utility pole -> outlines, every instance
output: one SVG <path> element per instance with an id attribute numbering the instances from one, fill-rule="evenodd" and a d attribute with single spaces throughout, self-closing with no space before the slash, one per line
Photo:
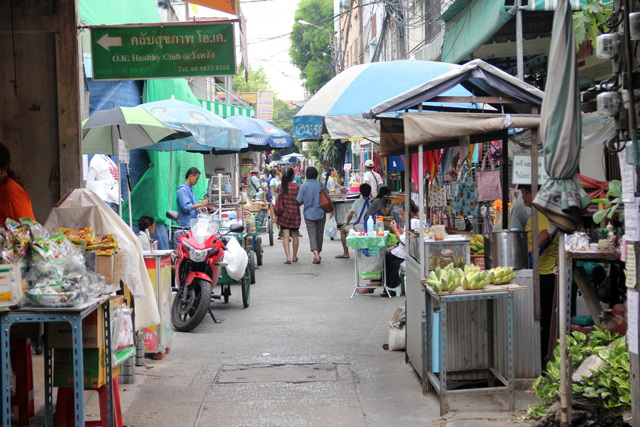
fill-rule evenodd
<path id="1" fill-rule="evenodd" d="M 522 9 L 522 0 L 517 0 L 516 5 L 517 9 L 516 14 L 516 47 L 517 69 L 517 78 L 522 81 L 524 81 L 524 57 L 523 34 Z"/>

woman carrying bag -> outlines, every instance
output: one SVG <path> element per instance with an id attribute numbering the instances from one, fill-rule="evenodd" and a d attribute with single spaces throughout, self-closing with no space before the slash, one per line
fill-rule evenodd
<path id="1" fill-rule="evenodd" d="M 315 167 L 309 167 L 306 171 L 306 180 L 299 190 L 296 199 L 299 205 L 304 205 L 303 213 L 307 230 L 309 234 L 310 248 L 314 255 L 313 264 L 320 264 L 325 224 L 327 210 L 326 212 L 321 203 L 321 192 L 324 192 L 325 202 L 329 195 L 328 190 L 322 183 L 317 180 L 318 172 Z M 332 204 L 330 210 L 333 216 Z"/>
<path id="2" fill-rule="evenodd" d="M 300 226 L 301 220 L 300 209 L 296 200 L 300 187 L 294 180 L 294 173 L 293 169 L 289 167 L 284 171 L 281 185 L 277 188 L 277 208 L 282 209 L 277 218 L 277 224 L 283 232 L 283 244 L 286 257 L 285 264 L 290 264 L 298 261 L 297 253 L 299 245 L 298 231 Z M 290 239 L 292 239 L 293 256 L 291 258 L 289 243 Z"/>

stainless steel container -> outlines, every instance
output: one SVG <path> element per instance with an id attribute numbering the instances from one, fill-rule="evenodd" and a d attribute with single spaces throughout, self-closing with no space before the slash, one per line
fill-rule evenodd
<path id="1" fill-rule="evenodd" d="M 485 265 L 487 269 L 498 267 L 512 267 L 516 270 L 528 268 L 529 257 L 528 252 L 527 233 L 523 231 L 514 231 L 502 230 L 502 231 L 487 233 L 484 234 L 485 253 Z"/>

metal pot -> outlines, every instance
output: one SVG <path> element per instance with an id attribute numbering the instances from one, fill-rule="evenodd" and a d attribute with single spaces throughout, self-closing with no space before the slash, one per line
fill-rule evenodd
<path id="1" fill-rule="evenodd" d="M 528 264 L 529 260 L 528 250 L 527 233 L 523 231 L 515 231 L 503 230 L 498 232 L 484 233 L 485 265 L 487 269 L 498 267 L 512 267 L 516 270 L 529 268 Z"/>

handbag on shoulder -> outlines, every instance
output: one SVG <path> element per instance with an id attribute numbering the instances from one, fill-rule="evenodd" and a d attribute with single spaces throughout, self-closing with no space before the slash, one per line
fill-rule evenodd
<path id="1" fill-rule="evenodd" d="M 321 185 L 320 194 L 320 204 L 322 208 L 326 213 L 330 213 L 334 211 L 334 208 L 331 200 L 324 190 L 324 189 Z"/>

